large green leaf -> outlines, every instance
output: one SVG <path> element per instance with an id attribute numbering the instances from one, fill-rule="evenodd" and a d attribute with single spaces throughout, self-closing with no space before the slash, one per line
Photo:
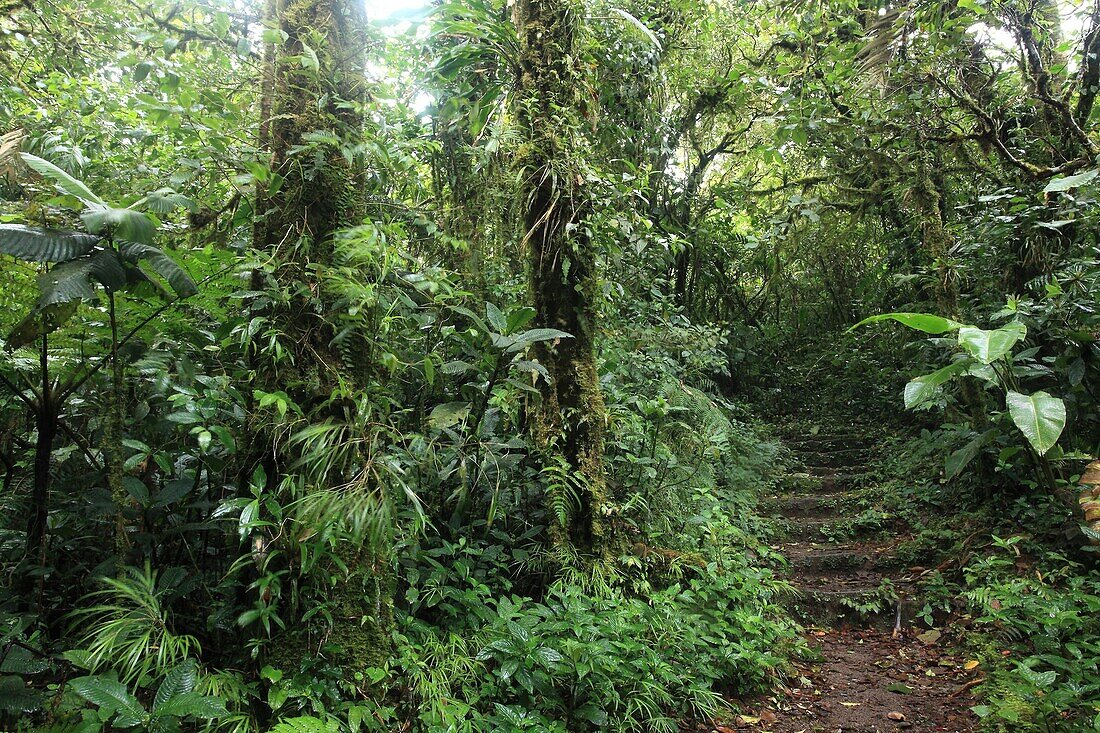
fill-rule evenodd
<path id="1" fill-rule="evenodd" d="M 213 720 L 229 714 L 223 701 L 216 697 L 210 696 L 204 696 L 194 691 L 188 691 L 171 698 L 154 710 L 154 716 L 159 718 L 170 717 L 184 718 L 191 717 L 208 720 Z"/>
<path id="2" fill-rule="evenodd" d="M 130 206 L 131 210 L 145 208 L 157 214 L 169 214 L 181 208 L 192 212 L 197 211 L 199 207 L 194 200 L 169 188 L 165 187 L 152 192 Z"/>
<path id="3" fill-rule="evenodd" d="M 1095 169 L 1080 174 L 1058 178 L 1051 180 L 1044 189 L 1044 193 L 1063 192 L 1090 183 L 1100 175 L 1100 170 Z"/>
<path id="4" fill-rule="evenodd" d="M 196 663 L 189 659 L 172 668 L 165 676 L 154 697 L 154 711 L 158 710 L 170 700 L 193 690 L 197 682 L 198 676 L 198 669 Z"/>
<path id="5" fill-rule="evenodd" d="M 117 252 L 107 250 L 100 250 L 90 255 L 61 263 L 39 277 L 38 281 L 40 295 L 36 308 L 40 310 L 52 305 L 82 299 L 90 300 L 96 298 L 95 285 L 97 283 L 112 291 L 122 289 L 127 283 L 127 276 Z"/>
<path id="6" fill-rule="evenodd" d="M 27 153 L 22 153 L 21 157 L 25 164 L 37 173 L 54 181 L 57 188 L 64 193 L 74 196 L 89 205 L 97 205 L 105 208 L 106 203 L 83 183 L 72 176 L 68 173 L 49 161 Z"/>
<path id="7" fill-rule="evenodd" d="M 0 676 L 0 713 L 4 712 L 17 714 L 28 713 L 41 709 L 44 697 L 41 693 L 27 686 L 22 678 L 18 676 Z"/>
<path id="8" fill-rule="evenodd" d="M 335 723 L 323 721 L 313 716 L 301 716 L 283 720 L 270 729 L 267 733 L 336 733 L 338 727 Z"/>
<path id="9" fill-rule="evenodd" d="M 122 682 L 100 676 L 85 676 L 68 681 L 69 686 L 81 696 L 100 708 L 117 713 L 114 724 L 119 727 L 133 727 L 141 724 L 146 717 L 146 713 L 137 699 L 130 693 Z"/>
<path id="10" fill-rule="evenodd" d="M 429 417 L 429 423 L 432 428 L 441 430 L 456 425 L 467 417 L 471 409 L 471 403 L 462 401 L 440 404 L 433 409 Z"/>
<path id="11" fill-rule="evenodd" d="M 526 307 L 521 307 L 509 312 L 507 318 L 507 328 L 505 333 L 512 334 L 528 324 L 536 317 L 537 313 L 534 308 Z"/>
<path id="12" fill-rule="evenodd" d="M 906 408 L 915 409 L 923 406 L 930 401 L 940 387 L 958 375 L 966 371 L 972 362 L 968 360 L 962 360 L 929 374 L 923 375 L 910 381 L 904 388 L 904 399 Z"/>
<path id="13" fill-rule="evenodd" d="M 137 266 L 124 261 L 123 265 L 127 276 L 126 290 L 137 297 L 146 299 L 159 298 L 169 301 L 173 295 L 156 279 L 151 277 Z"/>
<path id="14" fill-rule="evenodd" d="M 1046 454 L 1057 442 L 1066 424 L 1066 408 L 1063 401 L 1042 391 L 1030 395 L 1026 395 L 1010 390 L 1005 399 L 1014 422 L 1034 449 L 1041 455 Z"/>
<path id="15" fill-rule="evenodd" d="M 937 315 L 924 313 L 899 312 L 871 316 L 854 325 L 851 330 L 864 325 L 889 320 L 893 320 L 916 330 L 936 335 L 963 328 L 964 324 Z"/>
<path id="16" fill-rule="evenodd" d="M 155 235 L 156 227 L 146 214 L 132 209 L 107 207 L 90 207 L 81 217 L 88 230 L 95 234 L 110 235 L 116 240 L 128 240 L 145 244 L 151 243 Z"/>
<path id="17" fill-rule="evenodd" d="M 969 354 L 983 364 L 987 365 L 1009 354 L 1017 343 L 1027 336 L 1027 328 L 1023 323 L 1016 321 L 997 330 L 985 330 L 968 326 L 961 328 L 958 337 L 959 345 Z"/>
<path id="18" fill-rule="evenodd" d="M 6 338 L 6 349 L 13 350 L 33 343 L 44 334 L 53 332 L 73 316 L 77 309 L 78 301 L 74 300 L 69 302 L 59 303 L 40 308 L 35 308 L 13 328 Z"/>
<path id="19" fill-rule="evenodd" d="M 124 259 L 134 264 L 144 260 L 155 272 L 166 280 L 178 297 L 183 298 L 196 294 L 198 290 L 196 284 L 186 271 L 161 249 L 148 245 L 135 242 L 125 241 L 119 243 L 119 252 Z"/>
<path id="20" fill-rule="evenodd" d="M 497 333 L 507 334 L 507 319 L 496 305 L 490 302 L 486 302 L 485 307 L 487 319 Z"/>
<path id="21" fill-rule="evenodd" d="M 6 649 L 6 654 L 0 661 L 0 674 L 37 675 L 49 669 L 49 659 L 21 646 L 12 646 Z"/>
<path id="22" fill-rule="evenodd" d="M 516 353 L 535 343 L 563 339 L 572 339 L 573 335 L 557 329 L 543 328 L 536 328 L 521 333 L 516 336 L 513 343 L 505 349 L 505 353 Z"/>
<path id="23" fill-rule="evenodd" d="M 990 442 L 996 435 L 996 431 L 991 430 L 979 435 L 970 441 L 966 445 L 947 456 L 945 460 L 945 477 L 950 480 L 956 476 L 972 461 L 978 456 L 982 448 Z"/>
<path id="24" fill-rule="evenodd" d="M 79 232 L 31 227 L 15 224 L 0 224 L 0 253 L 7 254 L 25 260 L 41 262 L 62 262 L 89 253 L 101 238 L 96 236 Z"/>
<path id="25" fill-rule="evenodd" d="M 612 7 L 610 10 L 621 17 L 645 36 L 657 50 L 662 50 L 662 45 L 659 39 L 653 31 L 631 13 L 617 7 Z"/>

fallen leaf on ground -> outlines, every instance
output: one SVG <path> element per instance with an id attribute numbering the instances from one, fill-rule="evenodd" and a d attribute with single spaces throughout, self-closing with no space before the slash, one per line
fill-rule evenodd
<path id="1" fill-rule="evenodd" d="M 901 722 L 907 720 L 904 714 L 894 711 L 896 712 L 889 712 L 886 717 L 893 721 Z"/>
<path id="2" fill-rule="evenodd" d="M 923 643 L 927 645 L 931 645 L 936 643 L 942 635 L 941 631 L 937 629 L 932 629 L 917 636 L 917 638 Z"/>
<path id="3" fill-rule="evenodd" d="M 969 660 L 964 665 L 964 669 L 968 671 L 972 670 L 978 667 L 980 663 L 978 660 Z"/>

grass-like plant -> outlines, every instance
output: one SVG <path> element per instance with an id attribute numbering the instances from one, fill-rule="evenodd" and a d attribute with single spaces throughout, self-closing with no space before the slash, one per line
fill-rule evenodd
<path id="1" fill-rule="evenodd" d="M 189 658 L 197 657 L 201 652 L 199 643 L 194 636 L 174 633 L 170 624 L 170 615 L 162 600 L 168 588 L 158 586 L 157 575 L 147 563 L 143 568 L 127 567 L 119 578 L 102 578 L 103 588 L 86 596 L 93 603 L 73 613 L 74 626 L 87 629 L 80 641 L 85 651 L 79 663 L 94 673 L 110 669 L 116 671 L 123 682 L 141 684 L 151 678 L 160 678 Z"/>

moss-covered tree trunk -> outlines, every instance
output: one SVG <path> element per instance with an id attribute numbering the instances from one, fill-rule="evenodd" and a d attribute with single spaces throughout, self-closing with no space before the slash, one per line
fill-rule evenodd
<path id="1" fill-rule="evenodd" d="M 324 272 L 335 261 L 334 234 L 365 221 L 366 171 L 360 162 L 351 162 L 342 154 L 342 144 L 355 145 L 363 136 L 367 31 L 363 0 L 268 0 L 267 28 L 279 38 L 265 54 L 260 133 L 262 145 L 269 154 L 273 182 L 258 196 L 254 234 L 254 246 L 267 256 L 271 269 L 254 273 L 253 288 L 278 292 L 267 315 L 283 334 L 284 356 L 268 353 L 256 357 L 257 382 L 265 391 L 286 391 L 309 423 L 348 418 L 355 400 L 343 399 L 368 366 L 348 359 L 332 344 L 334 329 L 329 317 L 336 300 L 325 293 Z M 337 662 L 354 670 L 382 664 L 388 656 L 392 618 L 392 584 L 387 553 L 378 547 L 343 547 L 338 552 L 349 573 L 327 595 L 334 626 L 329 638 L 347 651 Z M 293 444 L 270 425 L 259 432 L 261 461 L 272 488 L 297 470 Z M 284 663 L 316 652 L 316 645 L 306 645 L 303 630 L 295 629 L 273 647 L 273 656 Z M 347 477 L 326 476 L 332 487 Z"/>
<path id="2" fill-rule="evenodd" d="M 339 229 L 363 222 L 365 207 L 365 177 L 360 165 L 348 163 L 334 143 L 318 140 L 317 133 L 333 133 L 352 145 L 362 135 L 361 103 L 365 100 L 366 22 L 363 4 L 354 0 L 276 0 L 268 6 L 275 15 L 268 23 L 285 39 L 268 58 L 266 98 L 261 107 L 270 116 L 261 121 L 262 143 L 270 153 L 270 168 L 281 177 L 281 184 L 262 198 L 255 235 L 258 247 L 276 256 L 276 278 L 285 283 L 301 282 L 313 266 L 324 265 L 332 258 L 332 235 Z M 314 331 L 309 313 L 294 326 L 307 330 L 310 344 L 327 349 L 324 329 Z"/>
<path id="3" fill-rule="evenodd" d="M 532 440 L 545 456 L 560 455 L 572 473 L 574 489 L 559 488 L 549 496 L 551 515 L 560 516 L 562 506 L 572 506 L 562 531 L 555 532 L 556 541 L 569 541 L 580 553 L 599 554 L 606 548 L 607 532 L 602 513 L 607 501 L 604 462 L 605 407 L 598 379 L 594 342 L 597 329 L 597 281 L 595 248 L 582 223 L 589 207 L 580 164 L 582 87 L 575 50 L 575 17 L 571 4 L 562 0 L 518 0 L 513 7 L 521 54 L 515 110 L 524 140 L 521 165 L 525 240 L 529 258 L 530 286 L 537 326 L 562 330 L 574 337 L 539 345 L 536 356 L 549 372 L 550 380 L 540 380 L 542 399 L 529 417 Z M 558 492 L 576 493 L 569 498 Z"/>
<path id="4" fill-rule="evenodd" d="M 923 151 L 918 153 L 918 158 L 913 197 L 919 224 L 924 254 L 936 273 L 936 281 L 932 294 L 937 311 L 945 316 L 957 316 L 958 302 L 958 287 L 956 277 L 949 259 L 953 243 L 951 234 L 944 221 L 942 194 L 933 175 L 934 165 L 930 155 Z"/>

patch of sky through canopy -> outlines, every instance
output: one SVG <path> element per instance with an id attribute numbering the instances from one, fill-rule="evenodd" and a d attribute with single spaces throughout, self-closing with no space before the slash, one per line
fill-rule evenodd
<path id="1" fill-rule="evenodd" d="M 372 22 L 383 25 L 422 20 L 431 8 L 430 0 L 365 0 L 368 17 Z"/>

